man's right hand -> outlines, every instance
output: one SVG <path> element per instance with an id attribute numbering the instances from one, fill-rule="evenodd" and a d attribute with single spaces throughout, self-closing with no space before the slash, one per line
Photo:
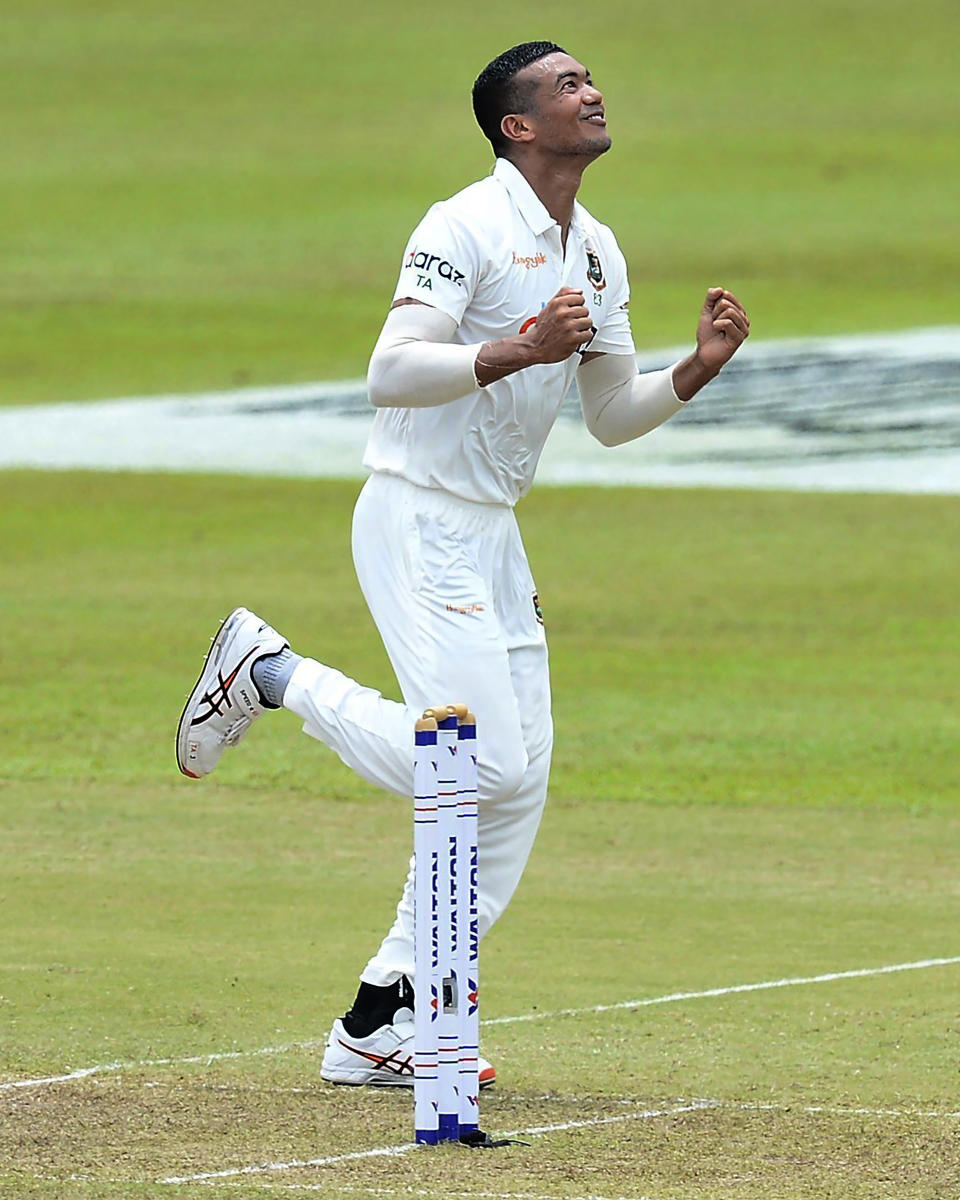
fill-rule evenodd
<path id="1" fill-rule="evenodd" d="M 536 361 L 542 363 L 554 363 L 563 361 L 590 341 L 595 332 L 589 311 L 585 304 L 583 291 L 563 286 L 546 304 L 534 322 L 521 338 L 529 342 Z"/>
<path id="2" fill-rule="evenodd" d="M 563 286 L 548 302 L 524 333 L 482 345 L 474 363 L 475 378 L 480 385 L 484 386 L 531 365 L 562 362 L 590 342 L 595 332 L 582 291 Z"/>

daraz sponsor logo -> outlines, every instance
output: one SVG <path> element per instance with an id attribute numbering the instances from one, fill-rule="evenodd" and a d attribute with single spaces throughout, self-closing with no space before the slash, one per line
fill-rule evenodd
<path id="1" fill-rule="evenodd" d="M 429 278 L 428 272 L 435 271 L 440 278 L 454 283 L 462 288 L 465 275 L 449 261 L 436 254 L 431 254 L 426 251 L 411 250 L 408 255 L 404 264 L 404 269 L 414 269 L 418 272 L 417 281 L 418 285 L 432 290 L 432 283 Z"/>

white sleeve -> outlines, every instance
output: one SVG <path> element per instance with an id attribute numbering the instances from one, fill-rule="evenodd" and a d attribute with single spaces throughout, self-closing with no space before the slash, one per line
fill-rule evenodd
<path id="1" fill-rule="evenodd" d="M 367 377 L 368 394 L 374 407 L 427 407 L 438 406 L 475 392 L 478 387 L 473 367 L 481 346 L 450 342 L 458 327 L 453 317 L 435 308 L 414 303 L 390 310 L 370 360 Z"/>
<path id="2" fill-rule="evenodd" d="M 478 283 L 483 255 L 472 232 L 466 228 L 446 202 L 440 202 L 431 208 L 414 231 L 407 245 L 393 299 L 416 299 L 447 314 L 459 325 Z"/>
<path id="3" fill-rule="evenodd" d="M 615 446 L 639 437 L 657 427 L 684 407 L 684 402 L 677 397 L 672 378 L 675 365 L 659 371 L 639 373 L 632 355 L 603 354 L 579 367 L 577 380 L 585 422 L 591 434 L 605 446 Z"/>

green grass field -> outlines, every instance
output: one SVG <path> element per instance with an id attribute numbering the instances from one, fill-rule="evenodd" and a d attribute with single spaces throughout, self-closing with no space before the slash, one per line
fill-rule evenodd
<path id="1" fill-rule="evenodd" d="M 0 1091 L 0 1192 L 15 1197 L 261 1196 L 268 1190 L 329 1196 L 653 1197 L 657 1200 L 801 1200 L 817 1197 L 945 1200 L 954 1194 L 960 1165 L 956 1136 L 957 965 L 563 1016 L 556 1011 L 960 955 L 957 922 L 956 600 L 958 509 L 953 499 L 542 488 L 520 511 L 551 637 L 558 751 L 543 831 L 517 900 L 482 948 L 486 1018 L 535 1017 L 485 1028 L 482 1041 L 500 1076 L 482 1111 L 492 1131 L 587 1123 L 526 1137 L 530 1147 L 367 1157 L 175 1185 L 162 1179 L 348 1155 L 409 1141 L 411 1099 L 321 1085 L 316 1045 L 353 993 L 357 971 L 389 920 L 412 835 L 403 801 L 370 790 L 283 713 L 264 721 L 212 779 L 193 785 L 175 772 L 175 720 L 217 619 L 239 599 L 260 609 L 299 646 L 397 694 L 350 570 L 346 543 L 355 484 L 8 472 L 0 475 L 5 585 L 0 599 L 8 693 L 2 710 L 0 1084 L 119 1062 L 128 1066 L 58 1084 Z M 189 1063 L 177 1059 L 239 1052 L 239 1057 Z"/>
<path id="2" fill-rule="evenodd" d="M 319 1042 L 353 995 L 357 973 L 390 920 L 413 833 L 403 801 L 373 791 L 277 713 L 206 782 L 179 777 L 172 748 L 178 713 L 218 619 L 241 601 L 261 611 L 301 648 L 396 696 L 396 689 L 349 564 L 349 520 L 357 485 L 281 480 L 0 471 L 0 652 L 7 692 L 0 714 L 0 1194 L 15 1200 L 122 1200 L 290 1195 L 505 1200 L 951 1200 L 959 1194 L 957 962 L 877 974 L 881 968 L 958 956 L 958 508 L 955 498 L 564 488 L 536 490 L 519 512 L 550 632 L 557 748 L 543 829 L 517 899 L 483 945 L 484 1051 L 499 1068 L 483 1124 L 532 1143 L 486 1154 L 457 1149 L 384 1155 L 411 1137 L 411 1096 L 332 1088 L 319 1082 Z M 706 284 L 725 282 L 749 305 L 756 338 L 960 323 L 956 64 L 960 40 L 954 0 L 877 0 L 609 3 L 599 10 L 562 0 L 532 17 L 499 0 L 475 10 L 254 0 L 7 0 L 0 15 L 0 110 L 4 115 L 4 184 L 0 198 L 0 404 L 32 403 L 361 375 L 391 292 L 403 242 L 427 206 L 490 168 L 468 107 L 468 86 L 483 63 L 514 40 L 554 37 L 587 62 L 605 93 L 615 150 L 588 173 L 583 200 L 618 232 L 632 270 L 634 334 L 643 347 L 686 341 Z"/>
<path id="3" fill-rule="evenodd" d="M 747 0 L 725 7 L 699 0 L 667 4 L 614 0 L 599 9 L 562 0 L 533 15 L 501 0 L 444 11 L 421 0 L 399 6 L 376 0 L 352 7 L 268 0 L 7 0 L 0 15 L 0 109 L 4 114 L 4 182 L 0 228 L 0 401 L 7 404 L 360 375 L 387 306 L 406 239 L 428 205 L 489 171 L 490 155 L 469 111 L 469 88 L 481 65 L 512 42 L 546 36 L 563 43 L 588 64 L 605 93 L 614 150 L 587 174 L 582 198 L 617 233 L 631 266 L 635 335 L 640 346 L 674 345 L 690 338 L 705 286 L 722 281 L 749 305 L 756 337 L 887 329 L 960 322 L 956 61 L 960 50 L 956 0 L 851 0 Z"/>

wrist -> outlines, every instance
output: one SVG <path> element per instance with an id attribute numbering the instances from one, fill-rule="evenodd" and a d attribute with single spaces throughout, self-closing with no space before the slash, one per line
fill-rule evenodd
<path id="1" fill-rule="evenodd" d="M 674 391 L 679 401 L 685 403 L 692 399 L 703 387 L 719 374 L 719 368 L 706 366 L 699 357 L 699 352 L 695 351 L 675 366 L 672 376 Z"/>
<path id="2" fill-rule="evenodd" d="M 699 375 L 703 376 L 703 385 L 717 376 L 722 368 L 722 365 L 710 365 L 704 362 L 700 354 L 700 349 L 698 345 L 692 356 L 692 365 Z"/>
<path id="3" fill-rule="evenodd" d="M 539 361 L 536 357 L 530 344 L 521 335 L 496 341 L 483 343 L 475 356 L 473 365 L 475 381 L 478 388 L 482 388 L 504 377 Z"/>

